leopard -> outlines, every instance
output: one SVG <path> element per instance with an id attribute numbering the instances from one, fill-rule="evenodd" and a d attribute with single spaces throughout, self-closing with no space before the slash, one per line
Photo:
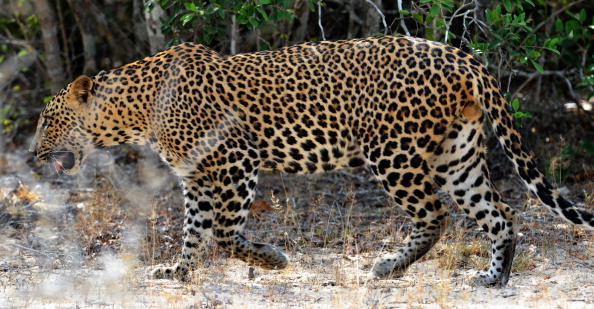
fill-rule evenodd
<path id="1" fill-rule="evenodd" d="M 412 220 L 410 232 L 402 247 L 391 249 L 372 264 L 369 276 L 374 279 L 401 275 L 413 263 L 425 255 L 445 232 L 451 219 L 448 208 L 435 194 L 445 191 L 458 206 L 484 230 L 491 242 L 490 265 L 471 277 L 473 285 L 502 287 L 508 283 L 515 252 L 518 229 L 514 209 L 506 203 L 491 180 L 486 157 L 485 127 L 490 127 L 524 185 L 553 213 L 585 229 L 594 229 L 594 216 L 561 196 L 544 176 L 519 133 L 509 106 L 496 80 L 480 60 L 460 49 L 441 43 L 413 37 L 389 35 L 346 40 L 309 42 L 266 51 L 224 55 L 203 45 L 187 42 L 169 48 L 152 56 L 91 76 L 82 75 L 57 93 L 42 110 L 30 150 L 42 162 L 51 163 L 59 174 L 75 175 L 83 162 L 94 150 L 125 144 L 148 146 L 179 176 L 184 197 L 183 243 L 179 259 L 174 264 L 150 266 L 147 271 L 149 278 L 186 280 L 196 267 L 199 253 L 206 251 L 209 242 L 248 264 L 271 270 L 286 269 L 290 258 L 278 246 L 250 241 L 243 234 L 260 173 L 273 170 L 291 174 L 312 174 L 346 168 L 368 168 L 390 197 Z"/>

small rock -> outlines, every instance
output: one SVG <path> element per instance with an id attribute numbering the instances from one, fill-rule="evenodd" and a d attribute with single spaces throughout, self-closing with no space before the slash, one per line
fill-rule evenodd
<path id="1" fill-rule="evenodd" d="M 255 268 L 252 266 L 250 266 L 248 272 L 248 279 L 250 280 L 254 280 L 256 276 L 255 275 Z"/>

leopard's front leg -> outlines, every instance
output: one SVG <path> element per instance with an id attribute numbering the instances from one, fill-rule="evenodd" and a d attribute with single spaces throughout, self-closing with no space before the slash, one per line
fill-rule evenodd
<path id="1" fill-rule="evenodd" d="M 243 162 L 239 162 L 234 166 L 229 167 L 228 171 L 239 171 L 235 174 L 227 175 L 220 175 L 221 182 L 215 188 L 215 214 L 214 239 L 219 246 L 235 257 L 251 265 L 255 265 L 268 270 L 282 269 L 287 267 L 289 263 L 289 258 L 281 249 L 273 245 L 249 241 L 242 234 L 243 230 L 255 193 L 258 175 L 258 170 L 251 165 L 258 163 L 246 158 Z"/>
<path id="2" fill-rule="evenodd" d="M 207 243 L 211 240 L 214 215 L 213 209 L 214 201 L 209 179 L 206 175 L 200 178 L 195 179 L 189 178 L 184 178 L 183 181 L 185 211 L 183 231 L 183 246 L 181 256 L 177 263 L 171 266 L 159 265 L 149 268 L 148 273 L 149 277 L 156 279 L 174 279 L 186 280 L 188 273 L 196 267 L 196 260 L 195 256 L 197 252 L 202 256 L 205 252 Z"/>

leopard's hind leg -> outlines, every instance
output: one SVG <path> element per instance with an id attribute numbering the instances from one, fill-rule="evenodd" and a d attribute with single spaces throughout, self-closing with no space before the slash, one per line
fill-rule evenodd
<path id="1" fill-rule="evenodd" d="M 387 275 L 400 275 L 409 266 L 429 251 L 447 229 L 449 219 L 447 211 L 436 197 L 433 191 L 433 182 L 429 175 L 427 162 L 417 154 L 400 153 L 384 158 L 379 158 L 371 165 L 372 169 L 399 206 L 412 217 L 413 228 L 404 247 L 394 252 L 378 258 L 372 268 L 372 275 L 377 277 Z M 383 154 L 390 153 L 391 150 L 382 152 Z"/>
<path id="2" fill-rule="evenodd" d="M 443 188 L 466 213 L 472 218 L 487 232 L 492 244 L 492 255 L 489 270 L 479 272 L 475 280 L 475 284 L 489 286 L 504 286 L 508 280 L 515 251 L 516 235 L 514 224 L 514 211 L 505 203 L 490 180 L 485 154 L 482 118 L 469 119 L 462 117 L 454 122 L 447 133 L 445 139 L 436 152 L 431 164 L 431 171 L 435 182 Z"/>

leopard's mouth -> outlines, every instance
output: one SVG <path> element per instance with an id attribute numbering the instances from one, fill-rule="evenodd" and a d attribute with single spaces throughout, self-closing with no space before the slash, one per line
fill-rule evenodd
<path id="1" fill-rule="evenodd" d="M 73 152 L 63 149 L 61 150 L 57 150 L 51 151 L 48 157 L 48 161 L 53 164 L 57 172 L 62 172 L 66 173 L 70 170 L 75 166 L 75 156 Z"/>

